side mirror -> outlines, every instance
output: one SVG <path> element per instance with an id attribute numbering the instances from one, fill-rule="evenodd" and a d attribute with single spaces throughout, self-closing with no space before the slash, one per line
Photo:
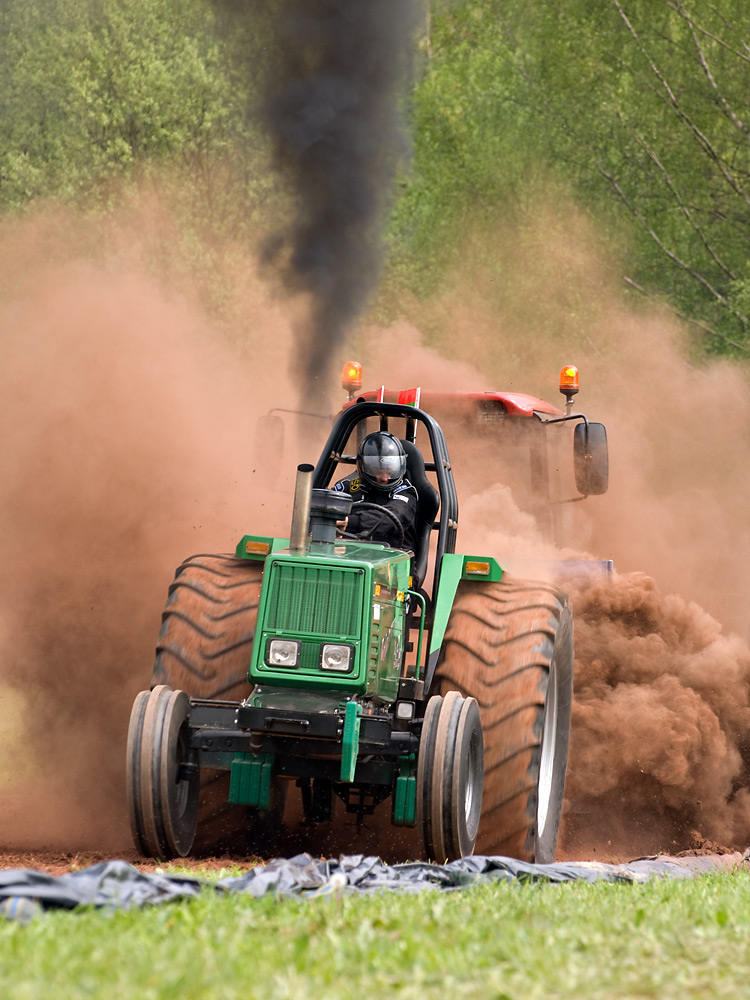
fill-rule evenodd
<path id="1" fill-rule="evenodd" d="M 604 494 L 608 487 L 608 452 L 606 428 L 603 424 L 590 422 L 587 424 L 579 423 L 575 426 L 573 443 L 574 453 L 574 468 L 576 488 L 583 496 Z"/>

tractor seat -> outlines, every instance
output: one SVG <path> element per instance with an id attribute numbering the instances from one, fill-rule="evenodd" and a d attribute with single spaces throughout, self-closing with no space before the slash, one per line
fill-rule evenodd
<path id="1" fill-rule="evenodd" d="M 418 493 L 418 506 L 416 528 L 417 543 L 413 563 L 413 584 L 415 588 L 420 587 L 426 572 L 429 553 L 430 534 L 439 508 L 439 494 L 426 475 L 424 459 L 418 447 L 412 441 L 400 440 L 406 453 L 407 465 L 406 477 Z"/>

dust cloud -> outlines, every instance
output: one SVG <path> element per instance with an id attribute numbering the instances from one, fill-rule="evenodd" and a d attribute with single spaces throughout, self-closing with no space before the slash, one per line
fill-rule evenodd
<path id="1" fill-rule="evenodd" d="M 504 303 L 492 302 L 480 267 L 470 262 L 435 307 L 424 310 L 423 321 L 442 332 L 440 351 L 423 346 L 418 328 L 405 321 L 390 331 L 369 330 L 360 343 L 369 385 L 528 392 L 563 407 L 556 379 L 561 365 L 574 362 L 581 371 L 581 391 L 574 408 L 607 425 L 610 448 L 610 486 L 608 495 L 556 506 L 551 526 L 543 524 L 533 503 L 492 467 L 493 445 L 465 427 L 445 428 L 456 471 L 460 504 L 459 551 L 492 553 L 513 574 L 561 581 L 573 601 L 576 636 L 576 681 L 570 759 L 559 855 L 630 858 L 639 854 L 693 849 L 707 842 L 742 849 L 750 844 L 750 652 L 747 641 L 750 628 L 750 392 L 745 365 L 720 362 L 692 364 L 686 330 L 657 308 L 624 307 L 613 271 L 607 269 L 580 219 L 550 228 L 546 217 L 534 233 L 520 233 L 497 267 L 508 269 Z M 592 559 L 592 572 L 563 579 L 567 559 Z M 614 559 L 616 574 L 608 579 L 595 561 Z M 573 486 L 562 476 L 562 495 Z"/>
<path id="2" fill-rule="evenodd" d="M 4 569 L 0 623 L 1 844 L 7 848 L 122 850 L 130 846 L 124 799 L 124 750 L 128 716 L 134 694 L 148 684 L 160 615 L 174 567 L 192 551 L 230 551 L 244 531 L 286 532 L 292 491 L 254 458 L 255 419 L 275 406 L 291 405 L 284 381 L 299 316 L 264 293 L 251 265 L 236 281 L 242 303 L 232 321 L 244 334 L 237 340 L 204 308 L 198 285 L 156 276 L 147 239 L 153 204 L 140 225 L 134 217 L 102 247 L 93 223 L 71 214 L 39 215 L 0 228 L 0 419 L 6 471 L 0 486 L 0 555 Z M 623 307 L 611 276 L 571 225 L 575 254 L 545 226 L 537 239 L 526 238 L 529 256 L 547 246 L 538 288 L 521 240 L 503 265 L 523 271 L 523 302 L 504 306 L 483 287 L 481 268 L 471 274 L 477 293 L 468 304 L 459 274 L 437 306 L 444 329 L 439 350 L 425 346 L 417 328 L 439 325 L 424 303 L 419 324 L 404 319 L 388 330 L 365 328 L 357 346 L 368 386 L 523 390 L 555 401 L 557 372 L 564 362 L 578 364 L 583 384 L 576 406 L 609 427 L 611 465 L 610 494 L 562 506 L 552 532 L 502 474 L 481 463 L 484 443 L 465 429 L 447 437 L 461 490 L 458 550 L 490 551 L 511 571 L 541 577 L 550 563 L 573 555 L 615 560 L 615 578 L 596 576 L 566 582 L 576 614 L 576 695 L 561 854 L 607 856 L 687 849 L 707 839 L 736 848 L 750 840 L 747 782 L 750 722 L 750 653 L 747 645 L 750 548 L 747 499 L 750 482 L 750 393 L 742 368 L 720 362 L 692 367 L 682 329 L 662 313 Z M 528 298 L 560 319 L 551 324 L 522 308 Z M 277 464 L 291 471 L 299 457 L 294 440 Z M 566 293 L 586 303 L 585 312 L 570 310 Z M 548 280 L 556 267 L 567 269 L 556 285 Z"/>
<path id="3" fill-rule="evenodd" d="M 0 644 L 0 712 L 4 745 L 0 770 L 0 842 L 5 848 L 122 849 L 131 846 L 124 797 L 124 752 L 130 706 L 136 693 L 148 686 L 161 613 L 174 569 L 190 553 L 230 551 L 247 531 L 287 533 L 290 513 L 289 490 L 268 488 L 268 469 L 255 466 L 255 419 L 273 405 L 279 391 L 272 374 L 286 372 L 292 320 L 258 288 L 243 287 L 247 325 L 257 339 L 237 346 L 199 304 L 197 289 L 176 288 L 155 277 L 134 216 L 123 229 L 113 223 L 91 223 L 72 213 L 43 212 L 0 229 L 0 427 L 5 471 L 0 488 L 0 562 L 3 567 Z M 101 225 L 113 226 L 107 252 L 100 251 Z"/>
<path id="4" fill-rule="evenodd" d="M 575 610 L 576 678 L 571 766 L 567 785 L 566 846 L 581 857 L 603 849 L 621 856 L 689 849 L 704 840 L 737 848 L 747 847 L 750 837 L 750 649 L 741 637 L 723 632 L 719 623 L 699 606 L 677 594 L 662 594 L 652 578 L 633 572 L 608 582 L 574 581 L 569 588 Z"/>

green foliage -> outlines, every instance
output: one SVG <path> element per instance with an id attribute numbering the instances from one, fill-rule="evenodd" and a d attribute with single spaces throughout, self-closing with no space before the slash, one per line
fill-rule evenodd
<path id="1" fill-rule="evenodd" d="M 130 173 L 136 165 L 166 160 L 199 171 L 208 157 L 220 158 L 234 142 L 242 141 L 245 116 L 235 93 L 216 34 L 212 8 L 200 0 L 54 0 L 30 4 L 25 0 L 7 0 L 0 9 L 0 56 L 4 71 L 0 79 L 0 205 L 19 208 L 34 198 L 56 196 L 90 203 L 96 185 Z"/>
<path id="2" fill-rule="evenodd" d="M 431 56 L 413 102 L 417 138 L 415 168 L 394 217 L 395 267 L 411 286 L 429 292 L 436 286 L 462 231 L 502 219 L 512 222 L 535 207 L 528 197 L 544 183 L 563 185 L 611 234 L 613 249 L 630 246 L 627 287 L 667 298 L 676 310 L 694 320 L 707 350 L 746 354 L 750 341 L 747 235 L 750 218 L 750 7 L 738 0 L 716 6 L 708 0 L 614 0 L 606 5 L 574 0 L 561 5 L 517 0 L 469 0 L 457 6 L 436 5 L 427 48 Z"/>
<path id="3" fill-rule="evenodd" d="M 520 1000 L 536 997 L 567 997 L 590 1000 L 648 996 L 669 1000 L 744 996 L 750 954 L 750 875 L 738 873 L 642 885 L 576 884 L 521 887 L 501 884 L 450 893 L 437 891 L 417 895 L 388 893 L 313 900 L 203 896 L 195 901 L 111 914 L 95 911 L 47 913 L 26 926 L 0 923 L 0 982 L 5 1000 L 24 1000 L 50 993 L 62 1000 L 87 996 L 116 1000 L 133 997 L 238 998 L 359 997 L 377 998 L 504 997 Z"/>
<path id="4" fill-rule="evenodd" d="M 387 236 L 389 263 L 379 301 L 381 316 L 400 310 L 404 297 L 434 295 L 453 268 L 466 265 L 467 243 L 499 295 L 511 278 L 493 240 L 501 227 L 509 241 L 554 201 L 575 203 L 604 233 L 605 255 L 612 262 L 624 257 L 624 287 L 666 301 L 689 320 L 704 350 L 745 356 L 750 348 L 750 141 L 750 7 L 741 0 L 611 0 L 603 5 L 579 0 L 554 5 L 540 0 L 431 0 L 420 42 L 419 78 L 410 105 L 415 154 L 401 181 Z M 285 209 L 269 169 L 267 142 L 253 110 L 261 94 L 264 70 L 278 55 L 272 35 L 275 0 L 5 0 L 0 11 L 0 208 L 17 210 L 40 198 L 61 198 L 90 210 L 108 205 L 123 179 L 157 177 L 186 226 L 197 257 L 209 231 L 243 241 L 258 222 Z"/>
<path id="5" fill-rule="evenodd" d="M 118 242 L 118 227 L 138 232 L 143 263 L 166 280 L 199 287 L 207 306 L 225 317 L 237 292 L 230 287 L 240 260 L 247 269 L 248 247 L 256 245 L 258 225 L 278 201 L 267 167 L 266 143 L 260 127 L 247 112 L 259 60 L 252 56 L 265 40 L 258 20 L 235 16 L 229 0 L 5 0 L 0 9 L 0 210 L 19 212 L 53 199 L 89 217 L 67 228 L 65 253 L 99 259 Z M 46 231 L 64 226 L 65 213 L 51 212 L 43 224 Z"/>

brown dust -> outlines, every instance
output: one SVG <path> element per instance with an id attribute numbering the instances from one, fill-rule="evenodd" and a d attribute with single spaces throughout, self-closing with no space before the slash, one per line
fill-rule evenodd
<path id="1" fill-rule="evenodd" d="M 247 334 L 237 344 L 203 306 L 200 288 L 156 277 L 133 220 L 99 256 L 81 251 L 88 225 L 71 216 L 51 234 L 42 216 L 0 230 L 0 419 L 6 471 L 0 489 L 0 555 L 4 569 L 0 623 L 0 808 L 4 848 L 126 852 L 131 849 L 124 798 L 124 746 L 131 700 L 148 683 L 161 611 L 175 566 L 189 553 L 230 551 L 245 531 L 287 533 L 294 463 L 318 456 L 326 422 L 308 421 L 281 454 L 259 458 L 254 443 L 256 419 L 274 406 L 296 405 L 287 380 L 295 317 L 285 303 L 269 300 L 254 278 L 243 275 L 237 308 Z M 523 390 L 555 401 L 557 371 L 571 361 L 582 370 L 581 410 L 608 426 L 611 460 L 610 493 L 565 507 L 552 538 L 505 481 L 485 472 L 460 484 L 459 550 L 491 553 L 516 574 L 549 577 L 549 562 L 588 554 L 615 561 L 617 575 L 569 581 L 576 628 L 576 692 L 561 855 L 609 857 L 691 849 L 705 842 L 742 849 L 750 839 L 746 768 L 750 727 L 749 576 L 750 394 L 742 369 L 726 364 L 691 367 L 680 328 L 659 313 L 625 310 L 606 270 L 599 269 L 574 225 L 575 254 L 544 226 L 547 266 L 536 288 L 529 255 L 538 254 L 541 237 L 513 245 L 520 295 L 561 317 L 553 330 L 520 307 L 503 311 L 474 271 L 475 296 L 466 299 L 458 273 L 432 315 L 424 305 L 424 328 L 444 327 L 440 351 L 424 346 L 416 324 L 403 320 L 387 330 L 366 329 L 357 347 L 368 386 Z M 447 441 L 453 455 L 473 456 L 475 442 L 457 436 Z M 572 321 L 571 288 L 587 308 Z"/>
<path id="2" fill-rule="evenodd" d="M 288 324 L 259 292 L 244 307 L 262 335 L 250 351 L 231 346 L 191 293 L 164 287 L 139 259 L 140 246 L 125 230 L 114 234 L 123 245 L 98 263 L 79 248 L 89 230 L 85 222 L 69 215 L 70 240 L 60 236 L 59 219 L 36 218 L 0 232 L 3 283 L 0 292 L 0 425 L 5 471 L 0 489 L 0 563 L 4 566 L 0 642 L 0 730 L 4 745 L 0 770 L 0 844 L 14 848 L 126 850 L 131 845 L 124 796 L 124 752 L 130 708 L 135 694 L 148 686 L 161 613 L 175 567 L 191 552 L 232 551 L 245 530 L 286 533 L 290 506 L 286 489 L 268 489 L 268 471 L 255 466 L 255 420 L 275 402 L 274 373 L 290 339 Z"/>
<path id="3" fill-rule="evenodd" d="M 487 297 L 463 297 L 452 287 L 427 320 L 454 334 L 443 354 L 422 345 L 419 330 L 405 322 L 389 332 L 372 331 L 363 346 L 375 384 L 404 387 L 419 384 L 445 390 L 503 390 L 536 394 L 563 408 L 564 400 L 557 393 L 557 374 L 564 363 L 580 367 L 582 388 L 574 408 L 608 425 L 611 487 L 607 495 L 556 507 L 554 532 L 545 531 L 523 497 L 491 471 L 494 449 L 487 446 L 482 461 L 476 433 L 460 431 L 447 441 L 459 475 L 463 459 L 472 454 L 473 476 L 458 480 L 460 505 L 458 551 L 494 554 L 507 571 L 525 577 L 558 580 L 571 596 L 575 623 L 575 696 L 566 795 L 558 856 L 626 859 L 645 854 L 700 849 L 708 840 L 716 847 L 745 849 L 750 843 L 748 783 L 750 760 L 750 518 L 750 388 L 743 368 L 720 362 L 699 366 L 690 364 L 683 330 L 661 313 L 626 311 L 579 230 L 572 253 L 548 240 L 543 264 L 559 263 L 558 287 L 549 288 L 549 274 L 514 247 L 515 257 L 501 262 L 523 271 L 520 294 L 548 309 L 552 297 L 561 317 L 552 337 L 540 317 L 524 311 L 522 332 L 513 313 L 488 315 Z M 566 579 L 565 559 L 613 560 L 617 573 L 609 580 L 597 569 Z M 586 296 L 587 312 L 566 327 L 566 296 Z M 481 270 L 471 277 L 475 288 L 482 281 Z"/>

